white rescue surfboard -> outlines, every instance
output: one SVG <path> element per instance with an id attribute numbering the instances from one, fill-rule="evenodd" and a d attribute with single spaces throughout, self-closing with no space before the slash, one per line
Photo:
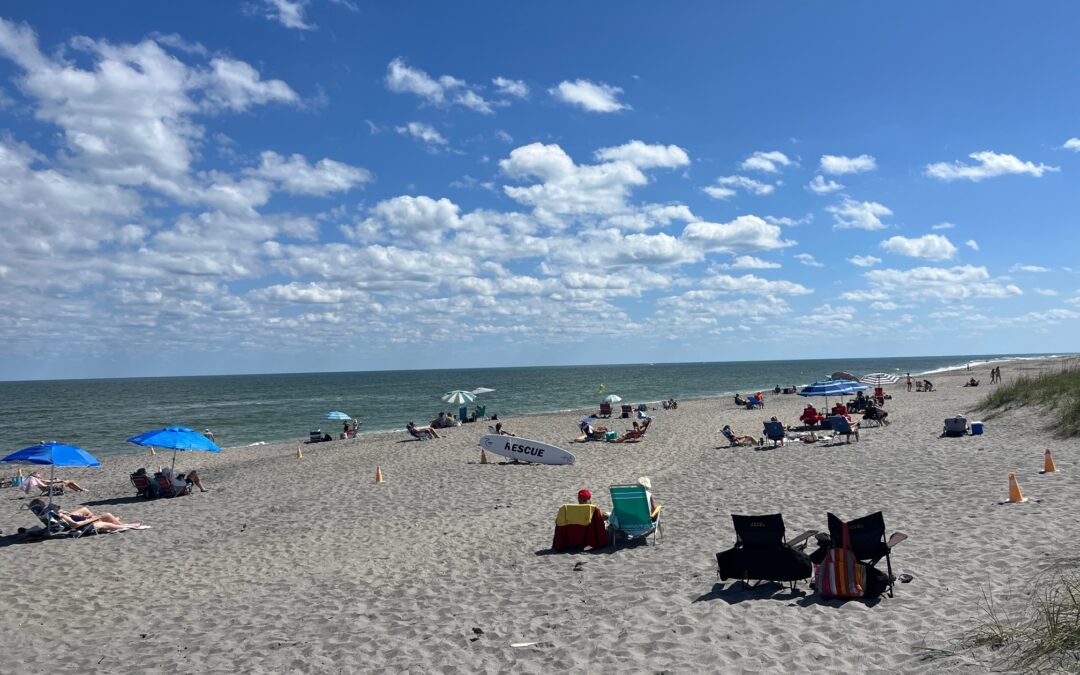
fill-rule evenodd
<path id="1" fill-rule="evenodd" d="M 515 460 L 540 464 L 561 465 L 575 464 L 575 455 L 558 447 L 532 440 L 522 438 L 496 434 L 483 435 L 479 440 L 479 445 L 487 452 Z"/>

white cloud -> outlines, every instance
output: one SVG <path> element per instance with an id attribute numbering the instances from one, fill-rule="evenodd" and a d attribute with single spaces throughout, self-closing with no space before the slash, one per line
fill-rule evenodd
<path id="1" fill-rule="evenodd" d="M 823 195 L 832 193 L 843 189 L 845 186 L 833 180 L 828 180 L 820 175 L 816 175 L 807 186 L 808 189 L 816 194 Z"/>
<path id="2" fill-rule="evenodd" d="M 1072 137 L 1065 142 L 1062 147 L 1069 150 L 1080 152 L 1080 138 Z"/>
<path id="3" fill-rule="evenodd" d="M 1032 288 L 1033 292 L 1039 295 L 1047 297 L 1054 297 L 1058 295 L 1057 291 L 1052 289 L 1036 288 Z"/>
<path id="4" fill-rule="evenodd" d="M 807 213 L 803 218 L 795 219 L 788 217 L 783 217 L 765 216 L 765 220 L 771 224 L 792 227 L 810 223 L 813 219 L 813 213 Z"/>
<path id="5" fill-rule="evenodd" d="M 673 168 L 688 165 L 690 161 L 686 151 L 678 146 L 674 145 L 647 144 L 638 140 L 632 140 L 627 143 L 619 146 L 603 148 L 595 152 L 595 157 L 600 160 L 609 161 L 625 161 L 643 169 L 660 167 L 665 168 Z"/>
<path id="6" fill-rule="evenodd" d="M 430 146 L 444 146 L 448 144 L 447 139 L 432 126 L 424 123 L 413 121 L 404 126 L 395 127 L 395 131 L 400 134 L 407 135 L 421 141 Z"/>
<path id="7" fill-rule="evenodd" d="M 738 188 L 755 195 L 767 195 L 775 191 L 775 186 L 743 176 L 734 176 L 724 176 L 717 178 L 715 185 L 702 188 L 705 193 L 714 198 L 724 200 L 734 196 Z"/>
<path id="8" fill-rule="evenodd" d="M 823 173 L 834 175 L 838 175 L 860 173 L 874 170 L 877 168 L 875 158 L 867 153 L 856 157 L 824 155 L 820 158 L 820 168 Z"/>
<path id="9" fill-rule="evenodd" d="M 808 253 L 800 253 L 793 256 L 793 258 L 797 260 L 804 265 L 811 267 L 818 268 L 824 267 L 824 264 L 816 260 L 814 256 Z"/>
<path id="10" fill-rule="evenodd" d="M 1014 285 L 1001 283 L 992 279 L 985 267 L 965 265 L 950 268 L 920 267 L 907 270 L 885 269 L 868 271 L 864 275 L 868 283 L 868 288 L 841 294 L 842 299 L 854 301 L 894 301 L 898 299 L 913 301 L 921 301 L 929 299 L 950 300 L 977 298 L 1005 298 L 1022 294 L 1021 289 Z"/>
<path id="11" fill-rule="evenodd" d="M 881 311 L 892 311 L 900 308 L 901 306 L 894 302 L 882 301 L 875 301 L 870 304 L 869 307 L 874 310 Z"/>
<path id="12" fill-rule="evenodd" d="M 1017 264 L 1013 265 L 1010 269 L 1011 272 L 1043 273 L 1050 272 L 1051 270 L 1045 267 L 1033 265 Z"/>
<path id="13" fill-rule="evenodd" d="M 325 158 L 312 165 L 299 153 L 286 158 L 271 151 L 264 151 L 260 156 L 260 164 L 258 168 L 249 170 L 249 174 L 279 182 L 288 193 L 323 196 L 331 193 L 348 191 L 371 180 L 371 173 L 365 169 Z"/>
<path id="14" fill-rule="evenodd" d="M 748 255 L 739 255 L 731 263 L 721 266 L 726 269 L 776 269 L 781 268 L 781 264 Z"/>
<path id="15" fill-rule="evenodd" d="M 540 217 L 551 215 L 613 214 L 627 211 L 626 199 L 633 187 L 645 185 L 649 180 L 639 167 L 629 161 L 614 161 L 591 165 L 578 165 L 557 145 L 534 143 L 513 150 L 508 158 L 500 161 L 500 167 L 507 176 L 518 179 L 539 178 L 541 182 L 526 186 L 504 186 L 504 192 L 515 201 L 535 207 Z M 635 157 L 642 161 L 649 161 L 648 153 Z M 621 150 L 615 154 L 630 156 L 630 150 Z"/>
<path id="16" fill-rule="evenodd" d="M 979 245 L 974 239 L 970 239 L 965 242 L 965 245 L 975 251 L 979 251 Z"/>
<path id="17" fill-rule="evenodd" d="M 1011 174 L 1026 174 L 1040 178 L 1046 171 L 1055 172 L 1060 168 L 1041 164 L 1037 165 L 1029 161 L 1023 161 L 1013 155 L 989 151 L 970 153 L 969 157 L 976 160 L 977 164 L 973 165 L 957 162 L 951 163 L 941 162 L 927 165 L 925 175 L 945 181 L 962 179 L 978 181 L 988 178 Z"/>
<path id="18" fill-rule="evenodd" d="M 268 19 L 276 21 L 286 28 L 305 30 L 313 30 L 315 26 L 306 22 L 304 17 L 307 0 L 262 0 L 265 11 L 264 16 Z"/>
<path id="19" fill-rule="evenodd" d="M 840 205 L 827 207 L 826 210 L 834 215 L 834 229 L 846 229 L 851 228 L 862 229 L 870 231 L 883 229 L 887 226 L 881 221 L 882 217 L 890 216 L 894 213 L 882 204 L 875 202 L 859 202 L 846 197 Z"/>
<path id="20" fill-rule="evenodd" d="M 784 280 L 772 281 L 750 274 L 738 277 L 722 274 L 704 277 L 700 282 L 702 288 L 725 293 L 762 295 L 802 295 L 811 294 L 811 290 L 799 284 Z"/>
<path id="21" fill-rule="evenodd" d="M 880 258 L 868 255 L 864 256 L 860 255 L 856 255 L 847 259 L 848 261 L 857 266 L 862 267 L 871 267 L 882 262 Z"/>
<path id="22" fill-rule="evenodd" d="M 393 59 L 388 65 L 385 82 L 388 89 L 396 93 L 412 93 L 430 104 L 439 107 L 458 105 L 486 114 L 494 113 L 491 104 L 481 96 L 466 82 L 449 75 L 434 78 L 423 70 L 408 66 L 401 57 Z"/>
<path id="23" fill-rule="evenodd" d="M 943 235 L 929 234 L 916 238 L 909 238 L 901 236 L 894 236 L 880 243 L 881 248 L 895 254 L 937 261 L 941 261 L 951 259 L 957 251 L 956 247 Z"/>
<path id="24" fill-rule="evenodd" d="M 783 153 L 779 151 L 757 151 L 741 163 L 741 168 L 745 170 L 755 170 L 770 173 L 774 173 L 779 171 L 781 167 L 787 167 L 795 163 Z"/>
<path id="25" fill-rule="evenodd" d="M 939 230 L 952 229 L 956 227 L 953 223 L 945 222 L 944 222 L 931 226 L 931 230 Z"/>
<path id="26" fill-rule="evenodd" d="M 379 202 L 369 212 L 369 217 L 354 227 L 344 227 L 343 231 L 350 239 L 362 243 L 381 240 L 391 241 L 396 246 L 401 247 L 407 242 L 430 246 L 440 244 L 449 233 L 462 227 L 459 206 L 445 198 L 436 199 L 423 195 L 415 196 L 403 195 Z"/>
<path id="27" fill-rule="evenodd" d="M 505 78 L 500 76 L 493 79 L 492 82 L 495 86 L 500 94 L 517 98 L 527 98 L 531 90 L 524 81 Z"/>
<path id="28" fill-rule="evenodd" d="M 589 112 L 607 113 L 630 109 L 630 106 L 619 101 L 618 96 L 623 92 L 621 88 L 603 83 L 597 83 L 584 79 L 579 79 L 572 82 L 566 81 L 560 82 L 556 87 L 549 89 L 549 93 L 558 100 L 565 103 L 578 106 Z"/>
<path id="29" fill-rule="evenodd" d="M 495 133 L 495 137 L 499 140 L 505 143 L 509 144 L 513 143 L 513 137 L 507 132 L 503 130 L 497 130 Z"/>
<path id="30" fill-rule="evenodd" d="M 780 227 L 768 223 L 759 217 L 751 215 L 743 215 L 727 223 L 715 223 L 700 221 L 687 224 L 682 234 L 682 238 L 705 251 L 721 251 L 731 253 L 738 253 L 759 250 L 771 250 L 792 246 L 795 242 L 782 240 Z"/>
<path id="31" fill-rule="evenodd" d="M 195 79 L 204 84 L 206 98 L 205 103 L 212 108 L 221 108 L 242 112 L 253 106 L 274 102 L 297 103 L 300 97 L 282 80 L 262 80 L 257 70 L 246 62 L 223 58 L 215 58 L 211 60 L 211 70 Z"/>

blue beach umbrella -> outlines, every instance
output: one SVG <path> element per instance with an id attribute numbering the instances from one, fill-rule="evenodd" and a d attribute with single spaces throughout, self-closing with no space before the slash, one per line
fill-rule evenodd
<path id="1" fill-rule="evenodd" d="M 845 380 L 825 380 L 816 382 L 803 388 L 799 393 L 800 396 L 824 396 L 826 399 L 826 408 L 828 405 L 828 396 L 846 396 L 862 390 L 866 390 L 870 387 L 858 383 Z"/>
<path id="2" fill-rule="evenodd" d="M 340 421 L 353 419 L 347 414 L 339 411 L 332 411 L 325 414 L 322 418 L 328 420 L 336 420 Z"/>
<path id="3" fill-rule="evenodd" d="M 48 442 L 25 448 L 0 459 L 2 463 L 30 464 L 35 465 L 51 465 L 50 482 L 55 479 L 55 467 L 100 467 L 100 462 L 86 451 L 78 447 L 54 442 Z M 49 489 L 49 506 L 51 507 L 53 491 Z"/>
<path id="4" fill-rule="evenodd" d="M 174 450 L 172 468 L 175 468 L 176 451 L 183 450 L 187 451 L 196 450 L 220 453 L 221 449 L 211 440 L 187 427 L 171 426 L 165 428 L 151 431 L 129 438 L 127 442 L 146 447 L 157 447 Z"/>

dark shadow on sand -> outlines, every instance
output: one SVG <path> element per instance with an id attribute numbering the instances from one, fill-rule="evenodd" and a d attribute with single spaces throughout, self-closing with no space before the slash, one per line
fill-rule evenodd
<path id="1" fill-rule="evenodd" d="M 798 588 L 793 592 L 788 585 L 775 582 L 764 582 L 756 586 L 746 586 L 742 581 L 733 580 L 729 582 L 716 582 L 710 592 L 696 598 L 692 602 L 700 602 L 716 600 L 722 600 L 731 605 L 750 600 L 766 600 L 795 601 L 799 603 L 808 596 L 808 591 Z"/>

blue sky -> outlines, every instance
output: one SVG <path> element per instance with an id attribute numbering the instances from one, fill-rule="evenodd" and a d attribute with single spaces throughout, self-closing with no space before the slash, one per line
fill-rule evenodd
<path id="1" fill-rule="evenodd" d="M 247 0 L 215 3 L 67 2 L 9 4 L 0 30 L 0 379 L 26 378 L 1021 352 L 1074 352 L 1080 319 L 1080 189 L 1080 63 L 1074 35 L 1080 12 L 1076 3 L 828 3 L 368 3 L 357 0 Z"/>

